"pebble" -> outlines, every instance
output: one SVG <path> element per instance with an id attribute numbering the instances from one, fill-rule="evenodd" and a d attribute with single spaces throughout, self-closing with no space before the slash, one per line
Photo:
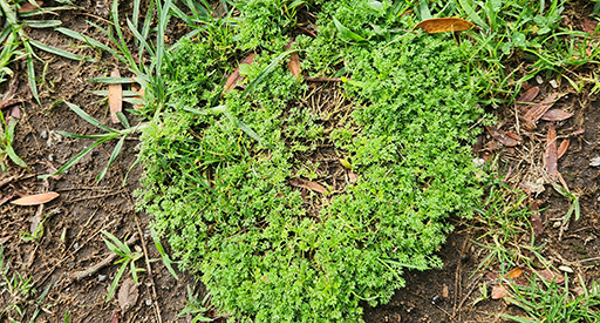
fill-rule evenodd
<path id="1" fill-rule="evenodd" d="M 49 155 L 48 156 L 48 161 L 53 162 L 54 160 L 54 156 L 55 155 L 51 154 Z"/>
<path id="2" fill-rule="evenodd" d="M 73 244 L 73 249 L 77 250 L 78 248 L 79 250 L 79 245 L 77 242 Z"/>
<path id="3" fill-rule="evenodd" d="M 555 89 L 557 89 L 559 86 L 556 80 L 552 79 L 554 80 L 552 80 L 549 82 L 551 86 Z"/>
<path id="4" fill-rule="evenodd" d="M 46 140 L 48 138 L 48 134 L 47 130 L 43 130 L 40 135 L 43 140 Z"/>
<path id="5" fill-rule="evenodd" d="M 107 280 L 107 275 L 103 275 L 99 274 L 98 276 L 98 280 L 99 282 L 103 282 Z"/>
<path id="6" fill-rule="evenodd" d="M 146 299 L 145 302 L 146 306 L 151 306 L 152 304 L 152 300 L 148 299 Z"/>
<path id="7" fill-rule="evenodd" d="M 539 75 L 538 74 L 535 78 L 538 84 L 540 84 L 540 85 L 544 83 L 544 82 L 543 78 Z"/>
<path id="8" fill-rule="evenodd" d="M 482 167 L 485 163 L 485 160 L 482 158 L 477 158 L 473 159 L 474 164 L 478 167 Z"/>
<path id="9" fill-rule="evenodd" d="M 560 221 L 555 222 L 553 224 L 553 228 L 556 228 L 554 229 L 561 227 L 561 225 L 562 225 Z"/>
<path id="10" fill-rule="evenodd" d="M 590 165 L 592 167 L 596 167 L 600 166 L 600 157 L 596 157 L 591 160 Z"/>

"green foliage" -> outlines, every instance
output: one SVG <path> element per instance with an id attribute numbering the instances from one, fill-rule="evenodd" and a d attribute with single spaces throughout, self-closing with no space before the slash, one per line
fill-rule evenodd
<path id="1" fill-rule="evenodd" d="M 3 113 L 0 113 L 0 168 L 4 172 L 6 172 L 6 167 L 5 162 L 8 157 L 15 164 L 24 168 L 29 168 L 26 164 L 16 153 L 13 148 L 14 134 L 15 130 L 18 120 L 11 116 L 9 116 L 5 119 Z"/>
<path id="2" fill-rule="evenodd" d="M 471 216 L 471 207 L 480 197 L 469 147 L 478 131 L 469 128 L 481 114 L 463 61 L 470 48 L 466 43 L 458 47 L 450 36 L 400 32 L 413 26 L 410 19 L 400 16 L 407 6 L 374 1 L 338 1 L 322 3 L 317 38 L 297 37 L 296 45 L 305 71 L 312 75 L 346 74 L 343 91 L 352 102 L 347 121 L 329 134 L 324 131 L 325 117 L 300 105 L 308 88 L 288 71 L 282 52 L 292 21 L 281 12 L 281 1 L 260 1 L 260 6 L 239 5 L 241 26 L 231 34 L 242 35 L 235 45 L 240 48 L 256 47 L 255 63 L 239 69 L 251 91 L 233 91 L 220 98 L 224 77 L 231 69 L 227 65 L 236 54 L 224 49 L 232 43 L 221 36 L 208 36 L 214 43 L 184 40 L 169 57 L 171 68 L 164 73 L 168 103 L 160 118 L 154 118 L 142 131 L 141 159 L 145 166 L 144 190 L 139 192 L 139 206 L 154 217 L 153 228 L 159 236 L 166 238 L 183 267 L 197 271 L 212 295 L 212 304 L 244 322 L 359 322 L 362 314 L 361 300 L 374 305 L 388 302 L 396 289 L 404 287 L 403 272 L 407 269 L 423 270 L 443 265 L 434 254 L 453 227 L 444 221 L 449 215 Z M 319 148 L 322 143 L 330 143 L 337 157 L 349 160 L 352 170 L 361 176 L 356 183 L 348 183 L 344 191 L 325 196 L 312 192 L 306 197 L 318 206 L 317 214 L 309 213 L 300 192 L 288 183 L 297 177 L 317 178 L 316 165 L 308 165 L 296 156 Z M 258 38 L 272 40 L 248 45 L 246 29 L 269 25 L 272 30 L 253 29 Z"/>

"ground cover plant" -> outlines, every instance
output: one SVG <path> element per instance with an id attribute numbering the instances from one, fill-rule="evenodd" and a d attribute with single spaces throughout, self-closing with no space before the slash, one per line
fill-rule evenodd
<path id="1" fill-rule="evenodd" d="M 443 265 L 434 253 L 453 227 L 443 220 L 452 215 L 469 216 L 481 193 L 476 180 L 469 146 L 479 131 L 470 127 L 482 115 L 463 63 L 471 44 L 457 45 L 451 35 L 426 35 L 408 30 L 416 23 L 403 14 L 410 6 L 400 3 L 357 1 L 313 2 L 300 4 L 277 1 L 248 1 L 235 4 L 240 16 L 228 15 L 221 19 L 237 22 L 229 28 L 211 28 L 209 23 L 197 39 L 184 40 L 169 57 L 163 74 L 169 95 L 163 114 L 143 129 L 141 159 L 146 169 L 145 190 L 140 192 L 140 206 L 154 217 L 153 229 L 166 238 L 185 268 L 198 272 L 212 294 L 212 303 L 233 317 L 246 321 L 328 322 L 361 321 L 361 300 L 374 305 L 388 302 L 394 291 L 405 285 L 401 274 L 408 269 L 422 270 Z M 301 104 L 311 90 L 308 84 L 288 71 L 286 47 L 299 14 L 319 9 L 316 38 L 298 34 L 292 48 L 302 58 L 304 73 L 317 77 L 343 75 L 344 86 L 326 85 L 333 92 L 341 91 L 346 104 L 318 111 L 316 107 Z M 238 72 L 245 78 L 245 91 L 229 91 L 220 99 L 224 79 L 232 70 L 231 62 L 254 52 L 254 63 L 241 65 Z M 333 161 L 303 157 L 324 154 Z"/>

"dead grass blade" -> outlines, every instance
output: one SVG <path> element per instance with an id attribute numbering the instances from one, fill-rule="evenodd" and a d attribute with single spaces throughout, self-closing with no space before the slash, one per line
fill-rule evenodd
<path id="1" fill-rule="evenodd" d="M 570 144 L 570 139 L 568 138 L 564 140 L 563 140 L 558 148 L 557 154 L 559 159 L 564 156 Z"/>
<path id="2" fill-rule="evenodd" d="M 293 179 L 290 181 L 290 185 L 295 186 L 293 187 L 303 188 L 323 194 L 326 194 L 328 191 L 325 187 L 315 182 L 299 179 Z"/>

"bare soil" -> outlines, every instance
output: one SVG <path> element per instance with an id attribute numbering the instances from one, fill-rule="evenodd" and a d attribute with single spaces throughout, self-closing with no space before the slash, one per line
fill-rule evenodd
<path id="1" fill-rule="evenodd" d="M 110 322 L 115 312 L 121 309 L 115 297 L 105 304 L 106 293 L 120 265 L 110 264 L 87 278 L 77 281 L 69 281 L 67 274 L 87 269 L 111 255 L 101 237 L 100 230 L 106 230 L 123 240 L 135 234 L 140 237 L 135 246 L 148 251 L 149 259 L 161 259 L 148 232 L 149 216 L 135 211 L 133 191 L 140 188 L 139 182 L 142 172 L 140 165 L 134 167 L 123 186 L 124 177 L 136 158 L 136 139 L 128 140 L 119 158 L 99 184 L 95 180 L 96 175 L 105 167 L 115 142 L 105 144 L 83 159 L 59 179 L 39 180 L 36 175 L 48 173 L 48 161 L 58 168 L 90 144 L 91 140 L 74 140 L 56 135 L 57 129 L 80 134 L 99 134 L 98 129 L 86 123 L 63 104 L 53 104 L 61 99 L 76 104 L 99 120 L 109 124 L 106 101 L 88 92 L 105 88 L 85 81 L 90 78 L 108 75 L 115 66 L 120 66 L 114 58 L 77 47 L 73 41 L 58 33 L 47 30 L 30 30 L 32 37 L 46 44 L 63 48 L 76 53 L 101 58 L 96 64 L 75 62 L 39 51 L 36 52 L 48 65 L 44 83 L 40 87 L 41 107 L 34 102 L 28 87 L 25 62 L 15 64 L 18 97 L 25 100 L 21 107 L 23 115 L 17 127 L 15 143 L 16 151 L 30 167 L 28 172 L 9 163 L 8 174 L 0 174 L 0 180 L 13 176 L 17 177 L 0 189 L 0 199 L 12 194 L 35 194 L 53 191 L 60 193 L 59 198 L 45 205 L 41 212 L 52 214 L 45 223 L 45 232 L 39 242 L 23 242 L 20 231 L 29 232 L 32 217 L 39 211 L 38 207 L 21 207 L 7 203 L 0 206 L 0 241 L 4 248 L 5 259 L 12 258 L 11 269 L 31 277 L 38 294 L 49 287 L 49 293 L 42 303 L 49 306 L 36 322 L 62 322 L 65 312 L 69 312 L 72 322 Z M 559 89 L 552 88 L 545 79 L 541 87 L 540 99 L 551 93 L 562 93 L 564 98 L 554 106 L 574 114 L 573 118 L 556 125 L 560 136 L 585 127 L 585 134 L 573 138 L 566 154 L 559 162 L 559 169 L 570 189 L 580 195 L 581 219 L 572 222 L 559 239 L 560 229 L 552 227 L 566 212 L 571 204 L 547 184 L 545 191 L 533 197 L 542 207 L 543 232 L 536 240 L 546 244 L 542 253 L 557 265 L 568 265 L 587 281 L 599 279 L 600 261 L 586 261 L 600 256 L 599 192 L 598 179 L 600 168 L 590 166 L 590 159 L 600 156 L 600 103 L 585 90 L 576 94 L 564 79 Z M 473 306 L 473 302 L 481 295 L 479 287 L 487 278 L 475 269 L 487 255 L 487 251 L 473 243 L 483 233 L 471 222 L 454 218 L 455 232 L 449 236 L 439 255 L 445 264 L 443 269 L 406 273 L 407 287 L 397 292 L 389 304 L 372 308 L 365 304 L 365 322 L 503 322 L 498 316 L 502 313 L 519 314 L 519 310 L 502 300 L 485 300 Z M 202 296 L 203 287 L 186 273 L 178 272 L 179 280 L 174 279 L 160 260 L 149 263 L 152 271 L 141 274 L 140 296 L 135 306 L 123 313 L 120 322 L 189 322 L 189 318 L 175 316 L 185 307 L 186 285 L 196 286 Z M 109 7 L 101 2 L 87 0 L 80 3 L 82 9 L 62 12 L 52 19 L 61 19 L 63 26 L 100 40 L 106 38 L 86 24 L 86 19 L 106 27 Z M 478 154 L 500 154 L 503 165 L 514 167 L 506 182 L 517 188 L 532 163 L 517 160 L 527 152 L 537 156 L 544 151 L 545 125 L 541 122 L 539 142 L 528 138 L 517 148 L 500 148 Z M 514 119 L 513 106 L 491 110 L 507 125 Z M 0 308 L 4 308 L 11 300 L 0 294 Z M 484 145 L 494 140 L 486 133 L 482 138 Z M 41 76 L 44 66 L 39 61 L 35 71 Z M 146 269 L 145 260 L 140 259 L 137 266 Z M 6 83 L 0 93 L 8 91 Z"/>

